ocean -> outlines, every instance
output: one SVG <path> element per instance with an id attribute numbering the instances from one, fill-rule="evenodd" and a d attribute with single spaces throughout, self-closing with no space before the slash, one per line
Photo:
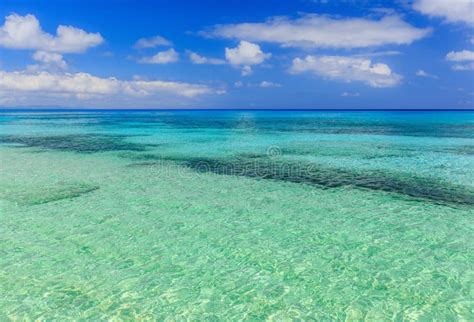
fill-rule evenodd
<path id="1" fill-rule="evenodd" d="M 464 111 L 208 111 L 104 111 L 86 110 L 28 111 L 0 110 L 0 319 L 172 320 L 378 320 L 474 320 L 474 112 Z"/>

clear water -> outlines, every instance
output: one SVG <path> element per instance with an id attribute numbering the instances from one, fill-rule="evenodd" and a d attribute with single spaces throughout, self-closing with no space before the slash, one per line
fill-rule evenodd
<path id="1" fill-rule="evenodd" d="M 144 112 L 16 112 L 0 112 L 0 320 L 66 319 L 275 320 L 315 319 L 320 320 L 473 320 L 474 298 L 474 112 L 271 112 L 249 111 L 211 112 L 160 111 Z"/>

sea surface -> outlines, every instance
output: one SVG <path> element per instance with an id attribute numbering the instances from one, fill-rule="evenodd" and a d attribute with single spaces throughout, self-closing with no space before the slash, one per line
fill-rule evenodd
<path id="1" fill-rule="evenodd" d="M 474 321 L 474 112 L 237 111 L 0 111 L 0 320 L 142 320 L 192 321 L 267 320 Z"/>

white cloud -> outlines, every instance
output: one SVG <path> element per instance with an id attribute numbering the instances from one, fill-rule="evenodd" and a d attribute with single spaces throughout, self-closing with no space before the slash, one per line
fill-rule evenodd
<path id="1" fill-rule="evenodd" d="M 395 44 L 409 44 L 428 35 L 432 30 L 428 28 L 423 29 L 414 27 L 402 20 L 399 16 L 391 15 L 383 17 L 379 20 L 372 20 L 365 18 L 334 18 L 326 16 L 313 14 L 308 14 L 296 19 L 290 19 L 286 17 L 272 18 L 262 23 L 247 23 L 218 25 L 208 32 L 203 32 L 204 35 L 224 38 L 239 39 L 258 42 L 271 42 L 280 44 L 284 46 L 297 47 L 347 48 L 357 48 Z"/>
<path id="2" fill-rule="evenodd" d="M 47 66 L 56 67 L 60 69 L 66 69 L 67 65 L 63 58 L 62 54 L 48 52 L 44 51 L 36 51 L 33 55 L 33 59 Z"/>
<path id="3" fill-rule="evenodd" d="M 176 62 L 179 60 L 179 55 L 173 48 L 167 49 L 169 50 L 159 52 L 156 54 L 152 56 L 146 57 L 144 57 L 138 60 L 139 63 L 148 64 L 166 64 Z"/>
<path id="4" fill-rule="evenodd" d="M 221 59 L 205 57 L 193 52 L 189 51 L 188 50 L 188 55 L 190 59 L 193 64 L 208 64 L 219 65 L 224 64 L 227 62 L 225 60 Z"/>
<path id="5" fill-rule="evenodd" d="M 45 71 L 38 72 L 18 71 L 9 72 L 0 70 L 0 100 L 21 104 L 35 104 L 46 99 L 53 103 L 62 104 L 70 102 L 64 99 L 87 100 L 93 100 L 93 102 L 99 102 L 107 100 L 117 102 L 129 98 L 139 105 L 141 98 L 149 97 L 154 98 L 169 95 L 176 97 L 193 97 L 206 94 L 217 94 L 223 92 L 211 88 L 205 85 L 188 83 L 156 80 L 143 80 L 139 79 L 129 80 L 120 80 L 114 77 L 102 78 L 86 73 L 53 73 Z"/>
<path id="6" fill-rule="evenodd" d="M 357 58 L 340 56 L 316 56 L 308 55 L 305 59 L 295 58 L 289 71 L 294 74 L 307 72 L 326 77 L 330 79 L 341 80 L 349 82 L 354 81 L 359 81 L 373 87 L 390 87 L 398 85 L 401 81 L 402 77 L 400 75 L 393 73 L 388 65 L 381 63 L 372 63 L 370 59 Z"/>
<path id="7" fill-rule="evenodd" d="M 453 51 L 449 52 L 446 56 L 446 60 L 456 62 L 458 63 L 454 65 L 453 64 L 452 69 L 456 71 L 467 71 L 474 70 L 474 51 L 467 50 L 464 50 L 460 51 L 456 51 L 458 52 Z"/>
<path id="8" fill-rule="evenodd" d="M 467 50 L 463 50 L 461 51 L 456 52 L 452 51 L 450 52 L 446 55 L 446 59 L 449 61 L 457 61 L 455 62 L 464 61 L 474 61 L 474 51 Z"/>
<path id="9" fill-rule="evenodd" d="M 417 70 L 415 74 L 417 75 L 415 76 L 430 78 L 438 79 L 439 77 L 433 74 L 428 73 L 423 70 L 419 69 L 420 70 Z"/>
<path id="10" fill-rule="evenodd" d="M 235 48 L 225 48 L 225 57 L 231 64 L 236 65 L 253 65 L 262 63 L 266 59 L 270 58 L 272 54 L 263 53 L 259 45 L 255 44 L 245 41 L 240 41 L 238 46 Z"/>
<path id="11" fill-rule="evenodd" d="M 448 22 L 461 22 L 469 24 L 474 26 L 474 1 L 470 0 L 416 0 L 413 4 L 413 8 L 418 11 L 426 15 L 434 17 L 439 17 L 444 18 Z"/>
<path id="12" fill-rule="evenodd" d="M 241 81 L 237 81 L 234 83 L 234 87 L 239 88 L 244 87 L 253 88 L 257 87 L 264 88 L 278 88 L 283 86 L 281 84 L 269 81 L 262 81 L 259 83 L 250 83 L 252 82 L 245 83 Z"/>
<path id="13" fill-rule="evenodd" d="M 264 53 L 261 49 L 259 45 L 245 41 L 240 41 L 238 46 L 234 48 L 225 48 L 225 56 L 227 60 L 231 65 L 238 66 L 242 66 L 242 76 L 246 76 L 251 74 L 252 70 L 251 65 L 257 65 L 262 63 L 267 59 L 271 57 L 271 53 Z"/>
<path id="14" fill-rule="evenodd" d="M 248 76 L 252 74 L 253 72 L 252 68 L 250 67 L 252 66 L 246 65 L 242 67 L 241 71 L 241 75 L 244 76 Z"/>
<path id="15" fill-rule="evenodd" d="M 471 63 L 457 64 L 453 65 L 452 68 L 453 70 L 458 71 L 469 71 L 474 70 L 474 62 L 469 62 Z"/>
<path id="16" fill-rule="evenodd" d="M 56 35 L 52 35 L 42 30 L 39 21 L 35 16 L 30 14 L 23 16 L 13 14 L 6 17 L 4 25 L 0 27 L 0 46 L 15 49 L 28 49 L 41 50 L 50 52 L 71 53 L 78 53 L 83 52 L 89 48 L 97 46 L 103 42 L 102 36 L 98 33 L 89 33 L 81 29 L 70 26 L 59 25 L 56 31 Z"/>
<path id="17" fill-rule="evenodd" d="M 161 36 L 157 35 L 156 36 L 148 38 L 141 38 L 135 43 L 134 48 L 137 49 L 154 48 L 160 46 L 173 46 L 172 42 Z"/>
<path id="18" fill-rule="evenodd" d="M 422 70 L 417 70 L 416 72 L 416 76 L 425 77 L 429 76 L 427 75 L 429 74 Z"/>
<path id="19" fill-rule="evenodd" d="M 259 85 L 259 87 L 266 88 L 278 87 L 282 87 L 282 85 L 281 84 L 268 81 L 262 81 Z"/>

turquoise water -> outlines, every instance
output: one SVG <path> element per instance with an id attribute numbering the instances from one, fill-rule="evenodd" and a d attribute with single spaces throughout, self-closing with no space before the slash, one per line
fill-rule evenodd
<path id="1" fill-rule="evenodd" d="M 160 111 L 142 112 L 94 111 L 20 112 L 2 111 L 0 121 L 0 320 L 66 319 L 117 320 L 312 320 L 415 320 L 474 321 L 474 237 L 474 112 L 364 112 Z"/>

